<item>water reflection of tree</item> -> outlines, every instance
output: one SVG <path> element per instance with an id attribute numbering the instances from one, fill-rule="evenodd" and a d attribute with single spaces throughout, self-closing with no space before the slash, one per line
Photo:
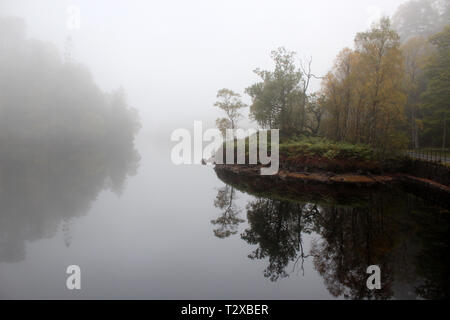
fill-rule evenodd
<path id="1" fill-rule="evenodd" d="M 381 208 L 383 199 L 373 199 L 373 206 L 352 208 L 344 207 L 324 207 L 319 216 L 316 217 L 319 232 L 323 239 L 313 243 L 311 252 L 314 256 L 314 265 L 317 271 L 323 276 L 325 284 L 331 294 L 335 296 L 342 296 L 354 299 L 371 298 L 387 298 L 391 296 L 392 271 L 389 262 L 389 252 L 397 243 L 396 234 L 397 236 L 396 224 L 391 223 L 390 218 L 383 209 L 387 209 L 390 207 Z M 367 273 L 366 267 L 374 264 L 379 266 L 382 271 L 382 281 L 383 285 L 381 290 L 368 290 L 366 286 Z"/>
<path id="2" fill-rule="evenodd" d="M 421 248 L 414 260 L 417 274 L 422 280 L 415 290 L 418 296 L 427 299 L 448 299 L 450 296 L 450 247 L 448 242 L 450 230 L 450 210 L 445 210 L 437 207 L 434 212 L 430 212 L 429 208 L 422 207 L 420 203 L 416 203 L 413 213 L 415 217 L 416 223 L 422 227 L 417 229 L 417 241 Z"/>
<path id="3" fill-rule="evenodd" d="M 250 227 L 243 232 L 241 238 L 251 244 L 256 244 L 260 246 L 250 254 L 248 258 L 255 259 L 262 259 L 267 257 L 269 261 L 269 266 L 264 270 L 264 275 L 273 281 L 287 276 L 286 268 L 289 262 L 294 262 L 294 267 L 298 263 L 298 259 L 302 259 L 302 268 L 303 266 L 303 259 L 308 256 L 303 252 L 302 237 L 302 233 L 311 233 L 313 227 L 312 220 L 318 209 L 315 205 L 297 203 L 293 202 L 260 198 L 255 201 L 250 202 L 247 207 L 247 216 Z"/>
<path id="4" fill-rule="evenodd" d="M 448 242 L 450 227 L 450 214 L 448 210 L 397 189 L 375 191 L 370 195 L 366 194 L 353 204 L 340 204 L 338 199 L 329 199 L 319 204 L 263 197 L 250 201 L 247 206 L 248 227 L 240 237 L 250 244 L 258 246 L 249 256 L 252 259 L 268 259 L 268 265 L 264 272 L 265 276 L 274 281 L 287 276 L 308 257 L 312 257 L 313 266 L 323 278 L 326 287 L 332 295 L 355 299 L 424 298 L 429 299 L 446 298 L 450 297 L 449 286 L 450 259 Z M 368 266 L 374 264 L 381 267 L 381 290 L 368 290 L 366 286 L 368 275 L 366 271 Z M 303 252 L 302 235 L 313 233 L 313 239 L 310 252 Z M 249 190 L 249 182 L 245 190 Z"/>
<path id="5" fill-rule="evenodd" d="M 448 257 L 448 243 L 449 221 L 448 210 L 434 208 L 432 204 L 425 205 L 423 201 L 413 196 L 400 193 L 395 194 L 375 193 L 369 197 L 366 207 L 325 207 L 320 212 L 317 223 L 322 240 L 313 244 L 311 252 L 314 256 L 314 264 L 316 269 L 323 277 L 326 285 L 331 294 L 354 299 L 370 298 L 374 299 L 401 298 L 413 298 L 420 297 L 430 299 L 449 297 L 449 287 L 448 269 L 450 265 Z M 378 290 L 368 290 L 366 286 L 366 267 L 373 264 L 380 266 L 382 288 Z M 442 215 L 441 210 L 446 211 L 447 215 Z"/>
<path id="6" fill-rule="evenodd" d="M 62 61 L 57 52 L 51 45 L 25 38 L 24 25 L 19 19 L 0 19 L 0 34 L 3 42 L 0 56 L 0 261 L 16 261 L 25 258 L 25 242 L 52 236 L 64 222 L 64 236 L 66 245 L 70 245 L 71 239 L 69 227 L 71 218 L 86 213 L 91 204 L 102 190 L 109 189 L 117 193 L 122 192 L 127 176 L 135 174 L 140 159 L 134 145 L 134 138 L 139 128 L 137 114 L 127 104 L 123 90 L 118 90 L 108 95 L 99 90 L 86 68 L 75 63 Z"/>
<path id="7" fill-rule="evenodd" d="M 220 238 L 225 238 L 237 233 L 239 224 L 245 221 L 239 217 L 240 210 L 237 207 L 234 201 L 236 197 L 234 187 L 229 185 L 225 185 L 224 187 L 219 189 L 216 198 L 214 202 L 214 206 L 222 210 L 221 215 L 216 219 L 211 221 L 212 224 L 218 226 L 217 229 L 212 230 L 216 236 Z"/>

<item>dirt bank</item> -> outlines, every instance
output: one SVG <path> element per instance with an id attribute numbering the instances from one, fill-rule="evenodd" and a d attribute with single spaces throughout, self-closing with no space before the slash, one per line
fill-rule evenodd
<path id="1" fill-rule="evenodd" d="M 399 185 L 405 186 L 418 192 L 422 192 L 437 198 L 442 199 L 446 202 L 450 202 L 450 187 L 429 179 L 424 178 L 405 173 L 391 173 L 382 175 L 347 173 L 341 173 L 337 174 L 329 172 L 292 172 L 284 169 L 280 169 L 277 174 L 264 176 L 260 175 L 260 166 L 236 165 L 220 165 L 216 164 L 215 170 L 218 175 L 241 184 L 249 183 L 261 191 L 273 189 L 281 187 L 287 192 L 293 191 L 295 193 L 309 192 L 318 190 L 339 195 L 350 195 L 354 192 L 370 192 L 370 188 L 376 188 L 398 184 Z M 337 188 L 329 188 L 334 185 Z"/>

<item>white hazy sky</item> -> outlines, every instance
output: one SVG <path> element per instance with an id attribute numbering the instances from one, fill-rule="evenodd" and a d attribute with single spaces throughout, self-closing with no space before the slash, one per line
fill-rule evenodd
<path id="1" fill-rule="evenodd" d="M 257 67 L 272 68 L 269 52 L 280 46 L 298 52 L 298 58 L 313 57 L 313 73 L 321 75 L 329 70 L 337 53 L 346 46 L 352 46 L 355 33 L 364 30 L 381 15 L 392 15 L 403 0 L 299 0 L 295 1 L 281 0 L 224 0 L 154 1 L 120 0 L 0 0 L 0 16 L 21 16 L 27 24 L 29 37 L 55 43 L 63 51 L 67 36 L 73 37 L 73 58 L 89 67 L 98 85 L 104 90 L 111 90 L 120 86 L 125 88 L 130 104 L 140 111 L 146 131 L 163 131 L 182 126 L 191 128 L 194 120 L 205 120 L 207 126 L 212 126 L 215 118 L 223 115 L 212 106 L 218 89 L 226 87 L 243 94 L 245 88 L 257 79 L 252 71 Z M 80 29 L 72 30 L 66 27 L 69 16 L 66 9 L 72 5 L 80 9 Z M 319 89 L 319 81 L 312 84 L 312 89 Z"/>

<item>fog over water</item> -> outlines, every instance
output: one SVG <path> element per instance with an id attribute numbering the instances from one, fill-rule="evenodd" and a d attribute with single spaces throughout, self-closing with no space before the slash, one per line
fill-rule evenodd
<path id="1" fill-rule="evenodd" d="M 319 77 L 329 70 L 337 53 L 344 47 L 353 45 L 354 36 L 383 15 L 391 15 L 403 0 L 313 1 L 118 1 L 0 0 L 0 299 L 40 298 L 188 299 L 275 299 L 422 298 L 448 297 L 446 274 L 448 259 L 435 258 L 445 256 L 443 242 L 450 224 L 444 209 L 397 189 L 362 193 L 345 200 L 328 191 L 323 194 L 307 188 L 299 198 L 262 194 L 260 187 L 217 174 L 210 166 L 190 165 L 177 166 L 171 162 L 171 131 L 181 127 L 192 131 L 195 120 L 203 121 L 203 128 L 213 127 L 220 111 L 213 107 L 218 89 L 229 88 L 242 94 L 245 102 L 251 101 L 242 91 L 256 80 L 255 68 L 272 69 L 270 51 L 282 46 L 297 52 L 298 61 L 312 59 L 312 72 Z M 364 269 L 371 258 L 383 265 L 385 286 L 381 292 L 367 294 Z M 72 264 L 80 265 L 82 272 L 82 290 L 66 290 L 66 267 Z M 80 28 L 69 28 L 70 7 L 80 10 Z M 240 124 L 247 128 L 257 126 L 245 117 Z M 314 79 L 310 91 L 319 89 L 321 80 Z"/>
<path id="2" fill-rule="evenodd" d="M 326 1 L 221 1 L 109 1 L 105 0 L 89 1 L 70 1 L 44 0 L 40 1 L 2 0 L 0 4 L 0 15 L 11 15 L 21 17 L 26 21 L 28 36 L 56 44 L 62 53 L 65 49 L 67 37 L 72 37 L 74 59 L 84 64 L 90 69 L 97 84 L 107 91 L 123 86 L 127 93 L 130 105 L 138 109 L 145 125 L 144 129 L 160 139 L 167 139 L 174 127 L 191 127 L 194 120 L 205 120 L 205 126 L 213 126 L 218 112 L 212 107 L 218 89 L 226 87 L 243 94 L 243 89 L 255 81 L 256 76 L 252 71 L 258 67 L 264 69 L 271 68 L 270 51 L 282 46 L 297 52 L 299 59 L 313 58 L 313 73 L 323 76 L 330 68 L 337 53 L 345 46 L 352 46 L 355 33 L 365 29 L 382 15 L 392 15 L 402 0 Z M 65 25 L 69 16 L 66 11 L 71 4 L 79 8 L 81 21 L 79 30 L 68 30 Z M 311 90 L 319 89 L 320 81 L 314 81 Z"/>

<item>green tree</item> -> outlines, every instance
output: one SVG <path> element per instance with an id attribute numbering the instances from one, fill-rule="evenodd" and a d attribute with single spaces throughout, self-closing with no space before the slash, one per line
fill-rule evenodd
<path id="1" fill-rule="evenodd" d="M 319 134 L 319 130 L 321 126 L 321 121 L 323 116 L 325 112 L 325 98 L 323 94 L 317 93 L 313 93 L 308 96 L 306 107 L 306 117 L 305 126 L 310 132 L 313 136 L 317 136 Z"/>
<path id="2" fill-rule="evenodd" d="M 440 142 L 444 149 L 447 145 L 447 140 L 449 128 L 448 123 L 450 116 L 450 24 L 441 32 L 431 37 L 430 42 L 436 46 L 436 51 L 431 57 L 430 61 L 426 67 L 425 74 L 428 79 L 427 89 L 422 95 L 425 127 L 429 134 L 433 136 L 439 132 L 441 137 Z"/>
<path id="3" fill-rule="evenodd" d="M 404 87 L 407 98 L 405 109 L 410 143 L 409 144 L 411 148 L 419 148 L 419 133 L 423 126 L 422 115 L 420 111 L 421 95 L 426 88 L 426 77 L 423 76 L 426 64 L 433 50 L 431 43 L 425 37 L 415 37 L 410 39 L 401 45 L 401 49 L 404 59 Z"/>
<path id="4" fill-rule="evenodd" d="M 297 132 L 303 131 L 305 122 L 305 103 L 304 88 L 302 88 L 302 73 L 300 69 L 296 67 L 294 61 L 295 53 L 287 51 L 284 47 L 271 52 L 271 56 L 275 64 L 275 69 L 271 71 L 257 69 L 254 71 L 262 80 L 254 84 L 246 89 L 246 93 L 252 98 L 252 103 L 250 107 L 250 115 L 258 124 L 264 128 L 273 128 L 280 129 L 281 134 L 285 136 Z"/>
<path id="5" fill-rule="evenodd" d="M 223 136 L 227 135 L 226 134 L 226 130 L 232 128 L 230 119 L 225 118 L 217 118 L 216 121 L 216 127 L 219 129 Z"/>
<path id="6" fill-rule="evenodd" d="M 227 117 L 225 118 L 219 118 L 216 120 L 216 124 L 223 134 L 227 129 L 236 129 L 237 121 L 242 115 L 240 112 L 241 109 L 246 107 L 247 105 L 242 102 L 240 94 L 236 93 L 229 89 L 224 88 L 218 91 L 217 96 L 218 99 L 214 105 L 224 111 Z"/>

